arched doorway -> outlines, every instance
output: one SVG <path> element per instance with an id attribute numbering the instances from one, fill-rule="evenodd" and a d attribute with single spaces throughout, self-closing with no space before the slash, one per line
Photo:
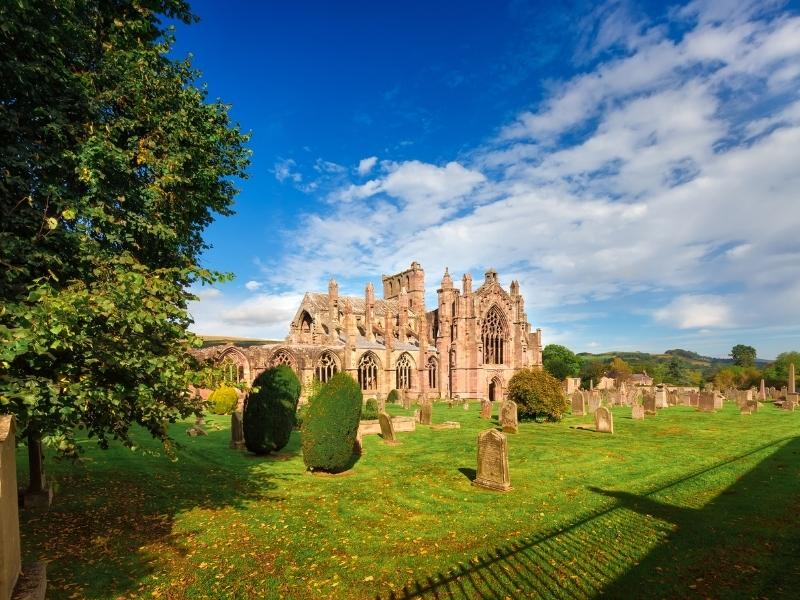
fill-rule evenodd
<path id="1" fill-rule="evenodd" d="M 493 402 L 498 401 L 502 399 L 503 392 L 503 388 L 501 379 L 497 376 L 496 376 L 490 380 L 488 388 L 488 399 Z"/>

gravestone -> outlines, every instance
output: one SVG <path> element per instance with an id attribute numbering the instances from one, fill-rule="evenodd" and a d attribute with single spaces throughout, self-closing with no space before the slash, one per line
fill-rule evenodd
<path id="1" fill-rule="evenodd" d="M 645 414 L 655 415 L 657 411 L 656 406 L 656 398 L 653 392 L 645 391 L 643 397 L 643 409 Z"/>
<path id="2" fill-rule="evenodd" d="M 430 402 L 426 402 L 420 406 L 420 423 L 424 425 L 432 425 L 432 405 Z"/>
<path id="3" fill-rule="evenodd" d="M 469 409 L 469 404 L 468 400 L 465 399 L 462 404 L 462 408 L 466 411 L 470 410 Z"/>
<path id="4" fill-rule="evenodd" d="M 714 410 L 721 410 L 723 407 L 725 398 L 722 394 L 715 391 L 716 392 L 712 392 L 714 399 Z"/>
<path id="5" fill-rule="evenodd" d="M 398 390 L 398 392 L 400 399 L 402 405 L 405 410 L 409 410 L 411 406 L 411 400 L 409 395 L 406 390 Z"/>
<path id="6" fill-rule="evenodd" d="M 796 382 L 795 367 L 794 363 L 790 363 L 788 369 L 787 394 L 796 394 Z"/>
<path id="7" fill-rule="evenodd" d="M 572 414 L 577 416 L 581 416 L 586 415 L 584 398 L 582 393 L 579 389 L 573 392 L 571 399 L 572 399 Z"/>
<path id="8" fill-rule="evenodd" d="M 245 449 L 245 443 L 243 429 L 243 413 L 239 411 L 234 411 L 231 416 L 231 437 L 230 448 L 237 450 Z"/>
<path id="9" fill-rule="evenodd" d="M 477 475 L 473 485 L 487 489 L 499 491 L 507 491 L 511 490 L 508 462 L 508 451 L 506 435 L 494 429 L 489 429 L 479 434 L 478 441 Z"/>
<path id="10" fill-rule="evenodd" d="M 645 418 L 645 414 L 644 407 L 638 404 L 634 404 L 632 407 L 632 411 L 631 415 L 632 419 L 637 420 L 642 420 Z"/>
<path id="11" fill-rule="evenodd" d="M 14 417 L 3 414 L 0 418 L 0 599 L 6 600 L 10 598 L 30 600 L 43 600 L 46 592 L 46 563 L 42 562 L 22 565 L 19 526 L 19 510 L 15 455 L 16 451 L 15 426 Z"/>
<path id="12" fill-rule="evenodd" d="M 751 405 L 747 403 L 740 405 L 740 414 L 745 415 L 751 415 L 753 411 L 753 409 Z"/>
<path id="13" fill-rule="evenodd" d="M 414 417 L 415 422 L 419 423 L 420 422 L 421 414 L 421 410 L 419 409 L 415 409 L 413 417 Z"/>
<path id="14" fill-rule="evenodd" d="M 716 394 L 713 392 L 704 391 L 699 393 L 698 405 L 698 409 L 703 412 L 713 412 L 715 409 Z"/>
<path id="15" fill-rule="evenodd" d="M 393 423 L 389 415 L 382 411 L 379 415 L 379 421 L 381 432 L 384 442 L 392 444 L 397 442 Z"/>
<path id="16" fill-rule="evenodd" d="M 379 398 L 377 399 L 378 407 L 378 412 L 385 412 L 386 401 L 385 398 Z"/>
<path id="17" fill-rule="evenodd" d="M 657 388 L 655 392 L 655 404 L 656 408 L 668 408 L 667 397 L 667 389 L 664 387 L 660 388 Z"/>
<path id="18" fill-rule="evenodd" d="M 785 401 L 784 402 L 782 406 L 783 409 L 789 411 L 794 411 L 796 407 L 796 405 L 795 401 L 790 399 Z"/>
<path id="19" fill-rule="evenodd" d="M 595 429 L 597 432 L 613 434 L 613 415 L 608 408 L 600 406 L 595 412 Z"/>
<path id="20" fill-rule="evenodd" d="M 766 399 L 766 390 L 765 383 L 764 379 L 761 379 L 760 384 L 758 396 L 758 400 L 763 401 L 767 400 Z"/>
<path id="21" fill-rule="evenodd" d="M 481 406 L 480 417 L 486 419 L 490 419 L 492 414 L 492 404 L 489 400 L 485 400 L 481 402 Z"/>
<path id="22" fill-rule="evenodd" d="M 595 412 L 600 405 L 600 395 L 596 392 L 592 391 L 589 395 L 588 402 L 588 412 L 591 414 Z"/>
<path id="23" fill-rule="evenodd" d="M 503 432 L 508 433 L 518 433 L 518 418 L 517 403 L 507 400 L 502 403 L 500 411 L 500 422 Z"/>

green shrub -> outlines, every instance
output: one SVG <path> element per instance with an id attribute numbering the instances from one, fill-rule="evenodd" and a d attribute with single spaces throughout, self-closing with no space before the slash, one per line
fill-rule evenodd
<path id="1" fill-rule="evenodd" d="M 223 385 L 213 392 L 209 397 L 211 404 L 210 410 L 213 414 L 220 415 L 232 414 L 236 408 L 238 403 L 238 397 L 236 389 Z"/>
<path id="2" fill-rule="evenodd" d="M 300 382 L 290 367 L 283 364 L 263 371 L 254 381 L 255 392 L 251 392 L 246 399 L 243 424 L 245 443 L 248 450 L 256 454 L 264 454 L 283 448 L 288 443 L 291 432 L 294 427 L 300 391 Z"/>
<path id="3" fill-rule="evenodd" d="M 559 421 L 567 410 L 567 399 L 558 380 L 544 370 L 522 369 L 512 376 L 509 382 L 508 391 L 508 398 L 517 403 L 519 417 L 537 420 Z"/>
<path id="4" fill-rule="evenodd" d="M 366 405 L 362 411 L 361 420 L 371 420 L 378 419 L 378 403 L 375 398 L 371 398 L 366 401 Z"/>
<path id="5" fill-rule="evenodd" d="M 310 405 L 302 428 L 302 448 L 304 462 L 308 469 L 332 472 L 339 472 L 345 470 L 351 461 L 362 410 L 362 392 L 357 382 L 349 374 L 337 373 L 322 388 L 320 392 Z"/>
<path id="6" fill-rule="evenodd" d="M 399 399 L 399 395 L 397 390 L 396 389 L 392 389 L 389 393 L 386 399 L 387 403 L 397 403 Z"/>

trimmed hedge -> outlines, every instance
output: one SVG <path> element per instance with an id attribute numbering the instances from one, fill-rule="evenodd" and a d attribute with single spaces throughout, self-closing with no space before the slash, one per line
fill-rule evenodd
<path id="1" fill-rule="evenodd" d="M 378 419 L 378 403 L 375 398 L 371 398 L 366 401 L 366 405 L 362 411 L 361 420 L 371 420 Z"/>
<path id="2" fill-rule="evenodd" d="M 246 449 L 256 454 L 264 454 L 284 448 L 289 440 L 291 432 L 294 427 L 301 386 L 299 380 L 290 367 L 283 364 L 263 371 L 255 380 L 253 386 L 257 391 L 250 393 L 245 402 L 243 427 Z"/>
<path id="3" fill-rule="evenodd" d="M 389 393 L 386 400 L 387 403 L 397 403 L 399 399 L 399 395 L 398 390 L 394 389 L 392 389 Z"/>
<path id="4" fill-rule="evenodd" d="M 220 415 L 232 414 L 236 408 L 238 403 L 238 395 L 234 388 L 223 385 L 210 394 L 209 399 L 211 403 L 210 409 L 213 414 Z"/>
<path id="5" fill-rule="evenodd" d="M 310 405 L 303 423 L 302 434 L 302 447 L 304 463 L 309 470 L 316 471 L 340 472 L 346 469 L 351 462 L 362 409 L 362 393 L 358 383 L 349 375 L 344 373 L 337 373 L 322 387 L 318 395 Z"/>
<path id="6" fill-rule="evenodd" d="M 513 375 L 509 382 L 507 395 L 509 399 L 517 403 L 518 417 L 538 420 L 559 421 L 567 411 L 568 403 L 561 386 L 561 382 L 545 371 L 538 369 L 522 369 Z"/>

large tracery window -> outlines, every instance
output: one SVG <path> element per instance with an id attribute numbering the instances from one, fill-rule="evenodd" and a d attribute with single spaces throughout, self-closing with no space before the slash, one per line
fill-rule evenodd
<path id="1" fill-rule="evenodd" d="M 285 350 L 281 349 L 275 353 L 272 357 L 271 362 L 271 366 L 287 365 L 294 370 L 294 360 L 292 356 Z"/>
<path id="2" fill-rule="evenodd" d="M 412 379 L 412 363 L 409 355 L 404 353 L 399 359 L 396 365 L 396 388 L 399 389 L 406 390 L 411 389 Z"/>
<path id="3" fill-rule="evenodd" d="M 484 364 L 504 364 L 504 353 L 507 337 L 507 330 L 504 318 L 497 306 L 493 306 L 486 315 L 483 322 L 482 331 L 482 338 L 484 357 Z"/>
<path id="4" fill-rule="evenodd" d="M 378 389 L 378 363 L 373 353 L 367 353 L 362 356 L 358 365 L 358 379 L 361 389 L 367 391 L 373 391 Z"/>
<path id="5" fill-rule="evenodd" d="M 315 369 L 315 378 L 322 383 L 326 383 L 332 376 L 338 372 L 338 368 L 335 360 L 332 354 L 328 352 L 324 352 L 320 358 Z"/>
<path id="6" fill-rule="evenodd" d="M 221 366 L 223 382 L 227 385 L 234 385 L 239 383 L 243 377 L 243 366 L 236 363 L 232 358 L 228 357 L 223 360 Z"/>
<path id="7" fill-rule="evenodd" d="M 428 382 L 428 389 L 438 389 L 437 380 L 437 374 L 438 366 L 437 361 L 433 356 L 429 357 L 427 362 Z"/>

